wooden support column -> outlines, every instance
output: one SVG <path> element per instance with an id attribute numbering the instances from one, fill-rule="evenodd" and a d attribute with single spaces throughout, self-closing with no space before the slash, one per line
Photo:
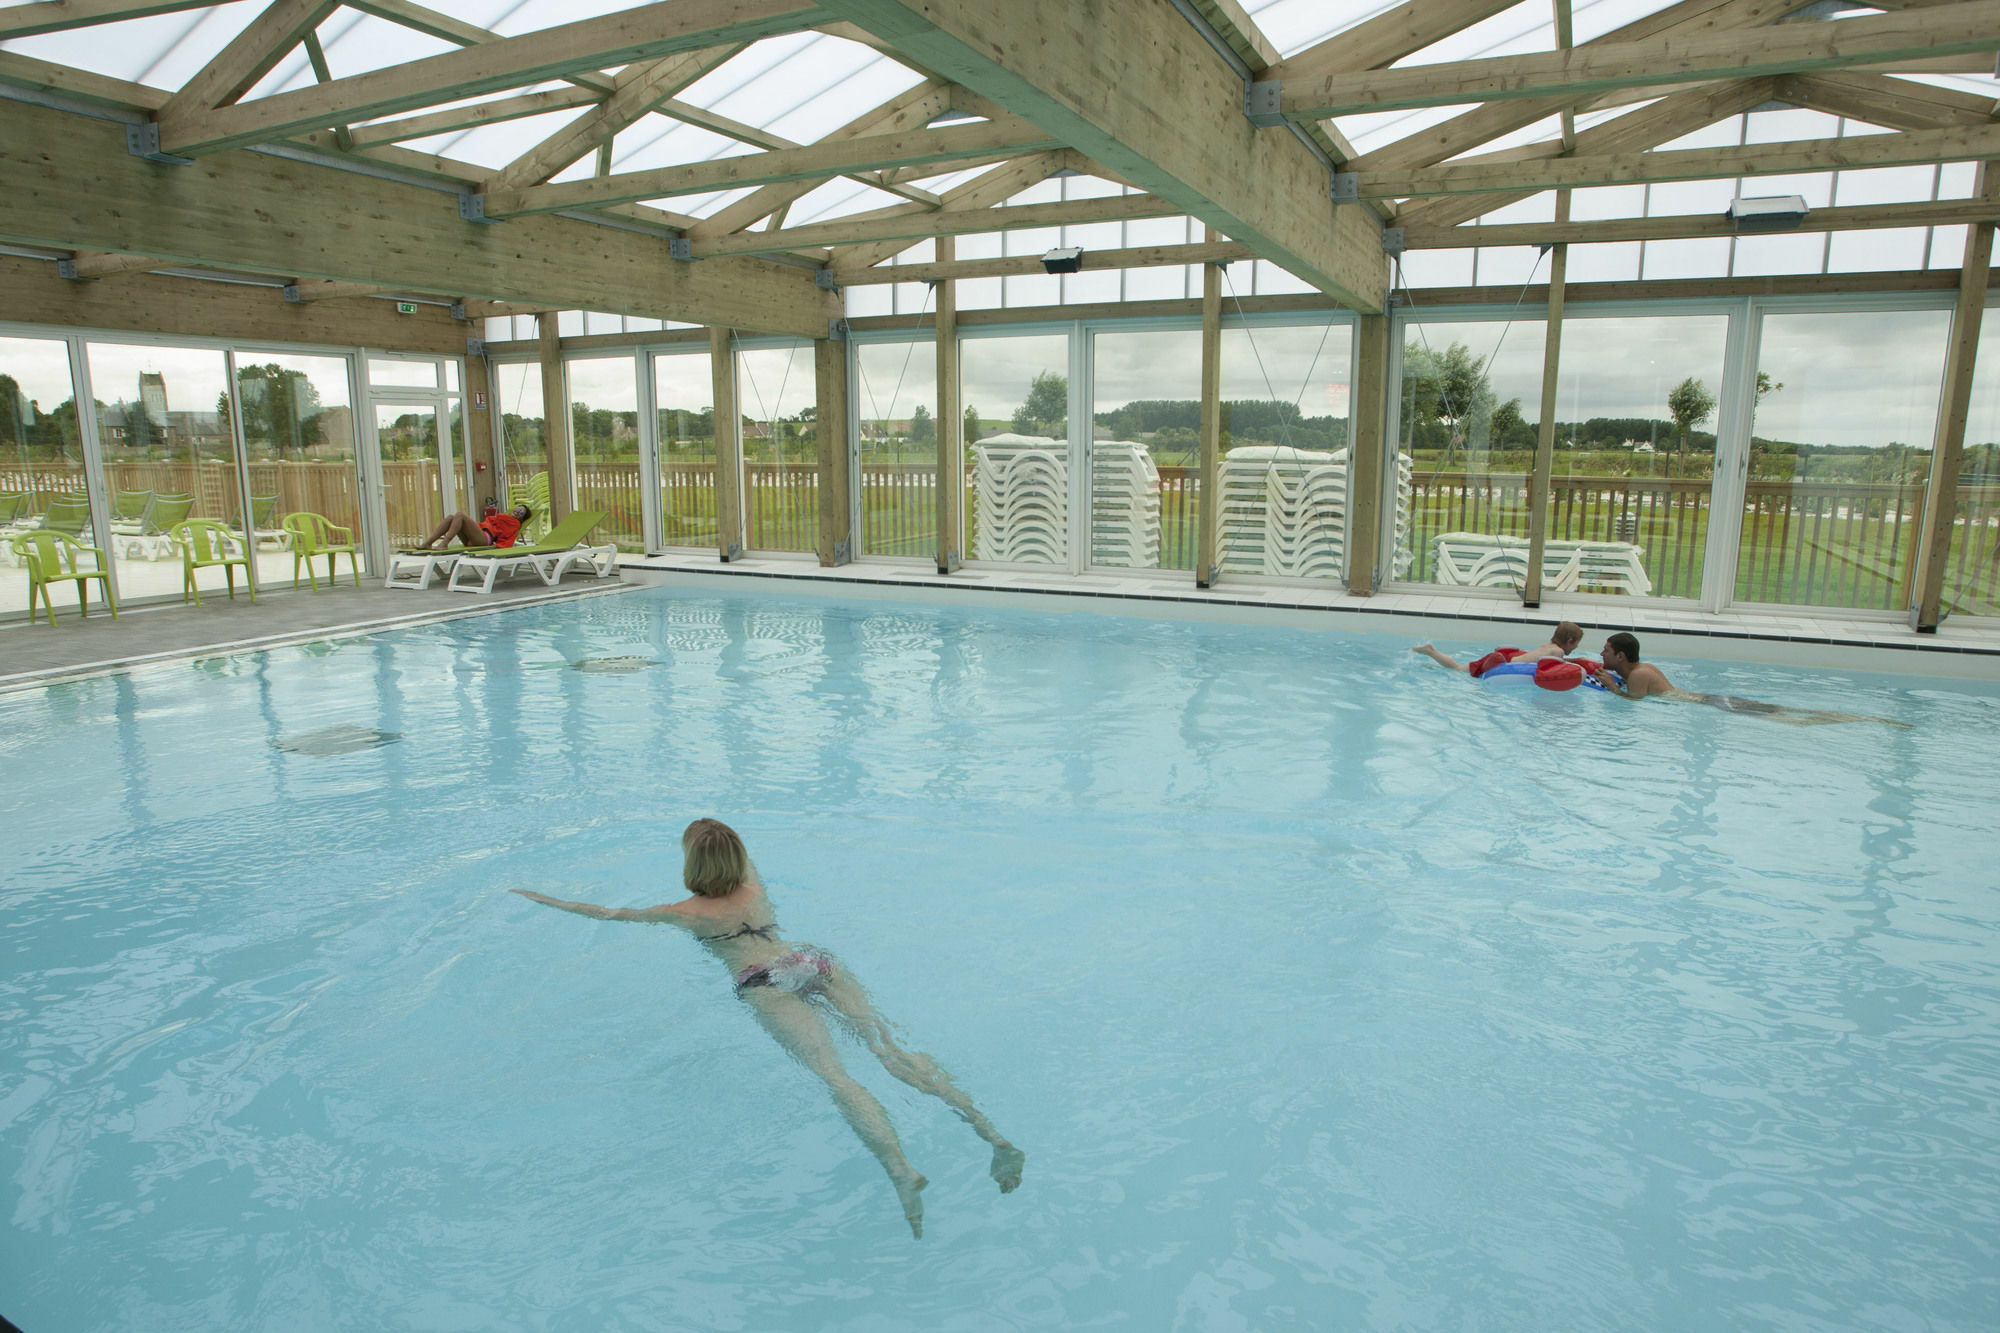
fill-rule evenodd
<path id="1" fill-rule="evenodd" d="M 1346 543 L 1348 592 L 1358 596 L 1372 596 L 1382 558 L 1382 531 L 1394 531 L 1393 517 L 1387 526 L 1381 522 L 1383 480 L 1394 446 L 1387 433 L 1390 344 L 1390 318 L 1386 315 L 1363 315 L 1358 322 L 1357 378 L 1351 398 L 1349 466 L 1350 490 Z"/>
<path id="2" fill-rule="evenodd" d="M 845 339 L 823 338 L 814 342 L 816 390 L 815 435 L 818 448 L 819 541 L 818 554 L 822 567 L 834 567 L 852 562 L 854 551 L 852 515 L 852 453 L 850 437 L 847 353 L 849 346 Z"/>
<path id="3" fill-rule="evenodd" d="M 490 496 L 504 504 L 506 497 L 498 485 L 498 461 L 496 456 L 490 368 L 486 357 L 469 355 L 465 358 L 464 395 L 461 403 L 471 487 L 470 501 L 475 507 Z"/>
<path id="4" fill-rule="evenodd" d="M 1527 563 L 1521 594 L 1524 607 L 1539 608 L 1543 589 L 1544 556 L 1547 538 L 1558 385 L 1566 279 L 1567 243 L 1552 246 L 1537 447 L 1529 483 L 1529 545 Z M 1568 223 L 1570 212 L 1570 191 L 1559 191 L 1555 210 L 1558 223 Z"/>
<path id="5" fill-rule="evenodd" d="M 1209 262 L 1203 270 L 1200 389 L 1200 416 L 1197 555 L 1194 579 L 1198 588 L 1211 587 L 1220 576 L 1219 528 L 1221 505 L 1219 469 L 1222 424 L 1220 336 L 1222 265 Z M 1206 228 L 1206 239 L 1212 243 L 1219 238 L 1214 228 Z"/>
<path id="6" fill-rule="evenodd" d="M 732 329 L 712 326 L 709 330 L 713 391 L 714 452 L 719 558 L 726 563 L 743 555 L 744 517 L 741 495 L 742 467 L 741 417 L 738 400 Z"/>
<path id="7" fill-rule="evenodd" d="M 536 315 L 544 417 L 544 437 L 549 469 L 550 521 L 555 524 L 568 516 L 572 509 L 571 415 L 561 357 L 557 313 L 552 311 Z"/>
<path id="8" fill-rule="evenodd" d="M 936 426 L 937 460 L 936 516 L 937 532 L 936 565 L 939 575 L 950 574 L 961 566 L 963 547 L 964 470 L 955 280 L 948 278 L 936 282 Z M 953 237 L 939 237 L 936 242 L 936 261 L 949 264 L 956 258 Z"/>
<path id="9" fill-rule="evenodd" d="M 1941 618 L 1943 583 L 1956 512 L 1956 495 L 1994 244 L 1995 224 L 1989 220 L 1969 227 L 1946 365 L 1943 398 L 1935 432 L 1932 461 L 1919 548 L 1911 621 L 1918 633 L 1934 633 Z M 1974 195 L 1983 199 L 2000 198 L 2000 163 L 1982 162 Z"/>

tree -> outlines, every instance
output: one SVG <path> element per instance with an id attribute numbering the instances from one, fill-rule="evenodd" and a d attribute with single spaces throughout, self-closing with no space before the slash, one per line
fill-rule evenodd
<path id="1" fill-rule="evenodd" d="M 1701 380 L 1691 376 L 1681 381 L 1669 394 L 1667 405 L 1678 432 L 1677 453 L 1685 455 L 1692 429 L 1706 422 L 1713 413 L 1717 400 Z"/>
<path id="2" fill-rule="evenodd" d="M 1493 412 L 1491 430 L 1496 441 L 1508 442 L 1515 434 L 1530 430 L 1521 410 L 1521 400 L 1516 396 L 1500 406 Z"/>
<path id="3" fill-rule="evenodd" d="M 1024 404 L 1012 414 L 1010 424 L 1018 434 L 1062 437 L 1067 435 L 1068 407 L 1068 386 L 1066 376 L 1050 371 L 1044 371 L 1035 376 Z"/>
<path id="4" fill-rule="evenodd" d="M 965 410 L 961 445 L 969 446 L 980 438 L 980 416 L 977 407 L 969 405 Z"/>
<path id="5" fill-rule="evenodd" d="M 1782 390 L 1785 386 L 1782 382 L 1774 382 L 1768 372 L 1761 370 L 1757 372 L 1755 388 L 1756 405 L 1761 406 L 1762 399 L 1769 393 Z"/>
<path id="6" fill-rule="evenodd" d="M 1405 344 L 1403 385 L 1405 418 L 1410 422 L 1412 446 L 1418 442 L 1424 427 L 1444 427 L 1446 457 L 1460 445 L 1488 439 L 1496 403 L 1484 360 L 1475 359 L 1465 344 L 1454 342 L 1440 356 L 1421 343 Z"/>
<path id="7" fill-rule="evenodd" d="M 316 387 L 305 373 L 273 363 L 237 366 L 238 395 L 246 444 L 266 444 L 282 458 L 287 450 L 302 450 L 323 442 L 322 403 Z M 230 406 L 227 394 L 218 397 L 218 417 L 227 422 Z"/>
<path id="8" fill-rule="evenodd" d="M 935 436 L 935 423 L 931 413 L 927 407 L 920 403 L 914 407 L 910 427 L 909 438 L 912 442 L 919 443 L 930 442 Z"/>

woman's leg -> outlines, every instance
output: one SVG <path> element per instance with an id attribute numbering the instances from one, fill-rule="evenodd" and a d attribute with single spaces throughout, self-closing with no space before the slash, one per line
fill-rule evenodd
<path id="1" fill-rule="evenodd" d="M 899 1196 L 914 1236 L 921 1237 L 923 1211 L 920 1192 L 929 1182 L 908 1163 L 894 1129 L 878 1099 L 846 1073 L 824 1021 L 801 997 L 773 989 L 755 988 L 742 994 L 765 1029 L 779 1044 L 825 1082 L 842 1116 L 887 1172 Z"/>
<path id="2" fill-rule="evenodd" d="M 826 982 L 823 991 L 844 1024 L 878 1058 L 889 1073 L 910 1086 L 941 1099 L 994 1149 L 991 1173 L 1003 1193 L 1010 1192 L 1020 1184 L 1025 1155 L 1005 1139 L 933 1058 L 921 1052 L 906 1051 L 895 1041 L 892 1029 L 873 1007 L 860 983 L 838 969 Z"/>

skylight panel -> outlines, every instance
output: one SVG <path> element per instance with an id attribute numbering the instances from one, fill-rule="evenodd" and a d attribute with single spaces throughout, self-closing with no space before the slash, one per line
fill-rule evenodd
<path id="1" fill-rule="evenodd" d="M 745 105 L 733 112 L 726 109 L 725 102 L 756 84 L 758 80 L 801 49 L 826 40 L 822 34 L 805 31 L 757 41 L 702 77 L 682 92 L 681 100 L 753 123 L 763 123 L 754 105 Z"/>
<path id="2" fill-rule="evenodd" d="M 454 17 L 477 23 L 503 36 L 520 35 L 563 24 L 582 21 L 631 9 L 654 0 L 497 0 L 472 0 L 448 6 Z M 468 10 L 487 10 L 489 17 L 475 18 Z"/>
<path id="3" fill-rule="evenodd" d="M 848 50 L 828 53 L 824 61 L 815 63 L 810 76 L 819 82 L 819 90 L 813 93 L 802 80 L 799 91 L 807 94 L 796 106 L 773 116 L 767 124 L 773 131 L 802 143 L 816 142 L 832 130 L 850 122 L 922 82 L 923 78 L 904 66 L 855 43 L 837 43 Z M 812 55 L 818 57 L 822 48 L 815 47 Z M 773 76 L 783 76 L 783 68 Z"/>
<path id="4" fill-rule="evenodd" d="M 237 35 L 264 9 L 263 0 L 239 0 L 232 4 L 121 21 L 0 42 L 0 49 L 109 77 L 175 92 Z"/>
<path id="5" fill-rule="evenodd" d="M 1852 272 L 1920 269 L 1924 267 L 1930 229 L 1917 227 L 1835 233 L 1830 236 L 1826 256 L 1826 272 Z"/>
<path id="6" fill-rule="evenodd" d="M 614 140 L 611 165 L 614 172 L 624 173 L 753 154 L 762 150 L 717 132 L 659 115 L 648 115 L 619 133 Z M 574 166 L 557 179 L 570 179 L 593 174 L 595 165 L 594 155 L 586 159 L 589 168 L 579 173 Z"/>
<path id="7" fill-rule="evenodd" d="M 571 122 L 580 113 L 574 110 L 564 110 L 500 124 L 485 125 L 413 143 L 412 147 L 434 143 L 441 146 L 424 149 L 496 171 Z"/>
<path id="8" fill-rule="evenodd" d="M 910 202 L 902 196 L 845 178 L 835 178 L 821 184 L 795 202 L 788 213 L 786 226 L 804 225 L 811 222 L 829 221 L 843 217 Z"/>
<path id="9" fill-rule="evenodd" d="M 1441 124 L 1472 109 L 1472 105 L 1454 105 L 1389 112 L 1369 113 L 1338 117 L 1334 122 L 1360 153 L 1368 153 L 1387 146 L 1426 128 Z"/>

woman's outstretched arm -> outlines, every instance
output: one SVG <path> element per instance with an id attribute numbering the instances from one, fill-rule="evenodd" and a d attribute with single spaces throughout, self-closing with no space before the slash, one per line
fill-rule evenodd
<path id="1" fill-rule="evenodd" d="M 601 920 L 649 922 L 668 920 L 677 915 L 669 904 L 643 909 L 620 909 L 580 902 L 562 900 L 529 891 L 516 889 L 510 891 L 531 900 L 568 912 Z"/>

